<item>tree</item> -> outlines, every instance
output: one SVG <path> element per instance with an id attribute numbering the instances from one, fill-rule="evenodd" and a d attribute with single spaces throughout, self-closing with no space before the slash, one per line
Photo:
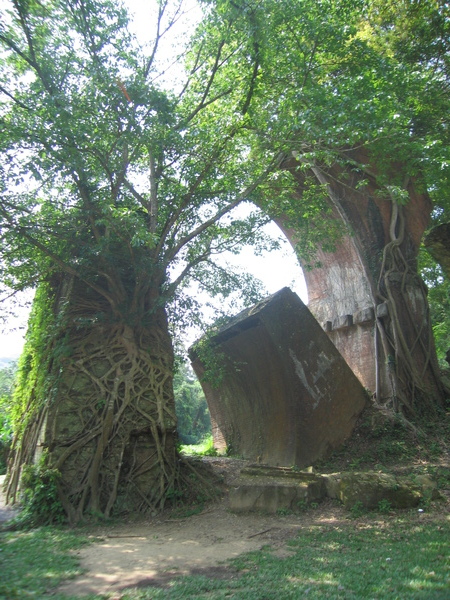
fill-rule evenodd
<path id="1" fill-rule="evenodd" d="M 200 384 L 193 372 L 192 368 L 182 362 L 178 367 L 174 377 L 174 391 L 176 412 L 177 418 L 179 439 L 182 444 L 198 444 L 206 435 L 211 433 L 211 422 L 208 408 L 205 397 Z"/>
<path id="2" fill-rule="evenodd" d="M 430 306 L 430 310 L 433 326 L 433 330 L 436 347 L 441 368 L 448 369 L 448 365 L 445 361 L 448 356 L 450 335 L 450 282 L 444 275 L 442 270 L 431 258 L 428 253 L 423 252 L 421 259 L 421 268 L 424 279 L 428 287 L 428 291 Z"/>
<path id="3" fill-rule="evenodd" d="M 254 61 L 239 40 L 248 20 L 243 13 L 210 16 L 210 36 L 202 26 L 189 50 L 183 81 L 175 93 L 158 86 L 157 53 L 162 36 L 172 29 L 182 10 L 182 3 L 157 2 L 156 33 L 150 52 L 145 54 L 128 33 L 126 12 L 116 3 L 101 0 L 37 1 L 12 0 L 0 30 L 2 48 L 1 165 L 2 282 L 15 290 L 39 284 L 25 350 L 21 360 L 16 401 L 25 417 L 18 422 L 8 490 L 10 500 L 16 497 L 22 465 L 33 461 L 37 452 L 45 452 L 48 468 L 60 470 L 59 497 L 70 520 L 77 521 L 88 511 L 108 515 L 123 509 L 159 511 L 180 476 L 176 454 L 176 422 L 173 393 L 173 351 L 171 332 L 176 314 L 185 319 L 187 310 L 195 311 L 195 300 L 185 299 L 180 291 L 193 279 L 216 293 L 240 286 L 248 294 L 247 303 L 256 300 L 258 289 L 249 280 L 214 267 L 213 256 L 228 248 L 236 253 L 244 242 L 265 243 L 258 227 L 268 218 L 253 211 L 246 219 L 229 215 L 234 207 L 258 196 L 260 186 L 277 165 L 273 157 L 259 164 L 249 158 L 246 118 L 254 84 Z"/>

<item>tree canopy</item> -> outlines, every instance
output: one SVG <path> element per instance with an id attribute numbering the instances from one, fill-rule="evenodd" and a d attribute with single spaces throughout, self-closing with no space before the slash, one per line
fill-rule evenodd
<path id="1" fill-rule="evenodd" d="M 246 220 L 226 217 L 233 207 L 250 198 L 274 215 L 286 214 L 310 235 L 305 245 L 313 246 L 323 206 L 320 186 L 311 182 L 303 207 L 293 206 L 290 176 L 274 170 L 284 153 L 298 152 L 300 168 L 306 169 L 314 159 L 322 164 L 349 159 L 348 149 L 363 145 L 378 157 L 378 178 L 401 198 L 403 178 L 421 171 L 437 203 L 441 220 L 448 191 L 448 21 L 445 2 L 399 3 L 334 0 L 286 2 L 204 2 L 204 18 L 179 61 L 178 82 L 172 91 L 159 85 L 158 49 L 183 10 L 183 2 L 159 2 L 151 49 L 144 53 L 128 30 L 126 10 L 118 4 L 95 0 L 62 3 L 13 0 L 8 5 L 0 34 L 2 44 L 1 171 L 2 281 L 8 286 L 20 288 L 35 284 L 43 274 L 55 270 L 71 273 L 99 291 L 118 312 L 136 313 L 137 297 L 126 298 L 127 277 L 136 281 L 140 273 L 159 270 L 166 297 L 173 296 L 178 285 L 192 275 L 206 287 L 210 277 L 211 256 L 227 247 L 235 251 L 257 231 L 261 215 Z M 217 269 L 212 289 L 220 283 L 237 287 L 246 283 Z M 403 164 L 393 180 L 389 164 Z M 98 273 L 104 273 L 109 289 L 99 282 Z M 326 241 L 340 233 L 331 233 L 327 222 Z"/>
<path id="2" fill-rule="evenodd" d="M 138 316 L 138 296 L 151 278 L 169 299 L 187 276 L 192 274 L 207 287 L 212 255 L 228 248 L 235 251 L 255 233 L 264 218 L 253 213 L 248 219 L 226 217 L 232 208 L 254 195 L 259 184 L 275 165 L 274 159 L 260 163 L 245 157 L 248 143 L 245 125 L 245 109 L 253 66 L 243 59 L 244 50 L 238 42 L 236 17 L 223 18 L 219 35 L 192 44 L 182 87 L 177 93 L 160 88 L 154 63 L 160 38 L 169 31 L 181 7 L 177 3 L 168 17 L 168 3 L 160 3 L 156 34 L 150 56 L 142 53 L 127 29 L 127 18 L 124 9 L 107 2 L 13 2 L 1 32 L 3 60 L 1 124 L 3 161 L 1 171 L 2 203 L 3 281 L 12 288 L 34 285 L 44 273 L 64 272 L 80 279 L 103 296 L 115 312 Z M 213 285 L 230 286 L 230 278 L 220 269 Z M 234 278 L 234 287 L 245 286 L 245 278 Z M 129 297 L 129 282 L 138 283 Z M 239 80 L 229 76 L 240 70 Z"/>

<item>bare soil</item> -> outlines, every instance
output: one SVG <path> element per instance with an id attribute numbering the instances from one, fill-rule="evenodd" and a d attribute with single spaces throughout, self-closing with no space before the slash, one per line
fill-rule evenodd
<path id="1" fill-rule="evenodd" d="M 227 491 L 237 478 L 242 467 L 248 463 L 240 460 L 213 457 L 204 459 L 224 480 L 224 494 L 220 500 L 208 505 L 201 513 L 183 518 L 174 518 L 174 513 L 168 513 L 152 519 L 124 522 L 95 528 L 90 534 L 96 539 L 92 544 L 77 552 L 84 574 L 76 579 L 64 583 L 57 591 L 64 594 L 75 596 L 111 594 L 114 599 L 119 599 L 124 588 L 153 586 L 166 587 L 174 578 L 188 574 L 200 574 L 210 577 L 225 579 L 233 578 L 236 574 L 226 561 L 248 551 L 257 550 L 266 545 L 270 545 L 274 552 L 283 557 L 290 552 L 285 543 L 303 528 L 315 522 L 337 525 L 345 518 L 343 509 L 331 503 L 325 503 L 315 510 L 296 515 L 232 514 L 227 507 Z"/>

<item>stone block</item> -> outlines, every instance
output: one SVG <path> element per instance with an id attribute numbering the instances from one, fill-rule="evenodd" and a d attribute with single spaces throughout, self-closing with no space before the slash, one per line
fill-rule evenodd
<path id="1" fill-rule="evenodd" d="M 299 472 L 291 470 L 272 469 L 265 467 L 256 467 L 242 470 L 240 479 L 229 492 L 229 508 L 234 512 L 243 512 L 260 511 L 270 513 L 275 513 L 281 510 L 297 511 L 304 508 L 305 504 L 322 501 L 326 496 L 326 489 L 324 479 L 311 473 Z"/>
<path id="2" fill-rule="evenodd" d="M 388 316 L 389 312 L 387 303 L 383 303 L 376 306 L 376 314 L 377 318 L 384 318 Z"/>
<path id="3" fill-rule="evenodd" d="M 350 327 L 353 325 L 353 316 L 351 315 L 343 315 L 333 319 L 332 326 L 332 330 L 337 330 Z"/>
<path id="4" fill-rule="evenodd" d="M 368 307 L 356 312 L 353 316 L 353 323 L 356 324 L 360 324 L 364 323 L 373 322 L 375 317 L 374 309 L 372 307 Z"/>
<path id="5" fill-rule="evenodd" d="M 416 507 L 426 496 L 437 500 L 440 494 L 436 494 L 436 486 L 431 480 L 421 481 L 412 481 L 404 477 L 399 477 L 389 474 L 373 472 L 346 472 L 334 474 L 324 475 L 327 497 L 338 499 L 348 508 L 352 508 L 355 504 L 359 503 L 366 509 L 376 509 L 382 501 L 388 502 L 392 508 L 402 509 Z"/>
<path id="6" fill-rule="evenodd" d="M 305 467 L 322 458 L 340 445 L 350 436 L 359 415 L 366 405 L 367 397 L 365 390 L 314 317 L 296 294 L 285 288 L 230 320 L 210 338 L 210 350 L 221 363 L 220 379 L 215 388 L 204 379 L 206 369 L 194 347 L 190 350 L 192 365 L 202 384 L 213 420 L 231 452 L 260 464 Z"/>

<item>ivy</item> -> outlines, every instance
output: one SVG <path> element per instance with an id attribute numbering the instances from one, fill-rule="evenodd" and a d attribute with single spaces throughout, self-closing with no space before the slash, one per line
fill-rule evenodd
<path id="1" fill-rule="evenodd" d="M 59 497 L 58 485 L 61 478 L 61 473 L 56 469 L 49 468 L 49 457 L 48 453 L 44 452 L 36 465 L 27 465 L 23 468 L 21 483 L 21 511 L 17 519 L 18 523 L 22 526 L 29 527 L 33 527 L 45 525 L 53 525 L 65 523 L 67 519 L 65 511 Z"/>
<path id="2" fill-rule="evenodd" d="M 63 318 L 63 311 L 55 315 L 53 308 L 55 300 L 55 290 L 49 282 L 42 282 L 37 289 L 28 325 L 24 348 L 18 362 L 16 385 L 14 391 L 11 415 L 14 432 L 18 440 L 29 422 L 34 419 L 36 415 L 48 402 L 55 379 L 51 366 L 55 351 L 55 333 Z"/>

